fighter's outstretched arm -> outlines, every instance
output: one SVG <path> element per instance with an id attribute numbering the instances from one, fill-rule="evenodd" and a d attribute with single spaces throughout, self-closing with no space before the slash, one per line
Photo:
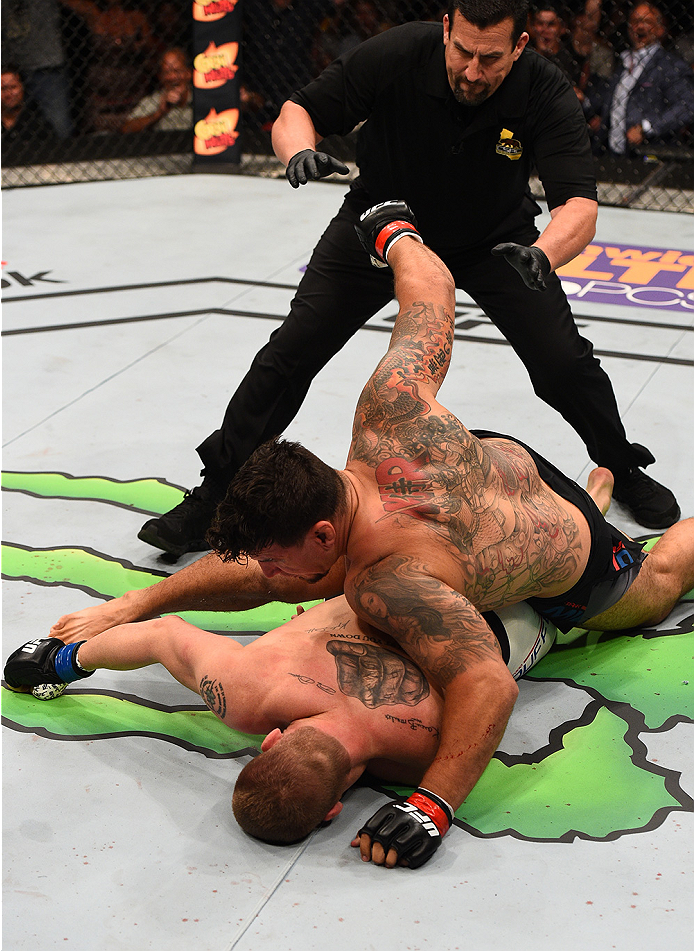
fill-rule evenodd
<path id="1" fill-rule="evenodd" d="M 25 691 L 40 684 L 67 684 L 88 676 L 97 669 L 132 670 L 160 663 L 183 685 L 196 692 L 201 692 L 202 672 L 209 678 L 228 668 L 230 655 L 241 649 L 242 645 L 230 638 L 222 638 L 199 629 L 176 616 L 118 625 L 85 641 L 67 645 L 54 638 L 36 639 L 20 647 L 8 657 L 4 671 L 5 680 L 11 689 Z"/>
<path id="2" fill-rule="evenodd" d="M 387 631 L 445 693 L 439 752 L 420 783 L 422 794 L 407 801 L 425 815 L 412 822 L 397 803 L 384 806 L 359 833 L 362 858 L 392 867 L 397 864 L 422 865 L 438 846 L 452 819 L 452 815 L 476 784 L 500 742 L 518 694 L 518 688 L 502 657 L 498 641 L 478 611 L 465 597 L 431 575 L 429 565 L 410 556 L 393 555 L 348 580 L 346 594 L 357 613 L 380 630 Z M 426 831 L 426 816 L 432 816 L 440 834 Z M 399 828 L 404 835 L 405 847 L 393 843 Z M 443 809 L 438 808 L 437 800 L 443 800 Z"/>
<path id="3" fill-rule="evenodd" d="M 160 663 L 182 684 L 195 692 L 200 692 L 200 669 L 209 667 L 212 671 L 219 667 L 221 656 L 243 648 L 241 644 L 231 638 L 220 638 L 216 635 L 203 631 L 176 616 L 134 623 L 118 625 L 84 642 L 78 649 L 77 656 L 80 665 L 87 670 L 105 669 L 114 670 L 132 670 Z"/>
<path id="4" fill-rule="evenodd" d="M 388 262 L 393 269 L 399 309 L 388 350 L 369 379 L 360 396 L 355 414 L 351 455 L 353 460 L 371 463 L 369 448 L 374 440 L 396 439 L 396 429 L 414 417 L 428 415 L 435 402 L 435 397 L 448 371 L 454 336 L 455 287 L 453 279 L 443 262 L 428 248 L 406 235 L 388 250 Z"/>
<path id="5" fill-rule="evenodd" d="M 150 619 L 165 613 L 193 610 L 224 611 L 247 610 L 272 601 L 294 603 L 304 600 L 316 600 L 341 593 L 344 579 L 344 566 L 341 559 L 327 577 L 317 584 L 309 585 L 298 578 L 291 578 L 279 575 L 270 579 L 266 578 L 255 561 L 249 560 L 247 564 L 223 562 L 217 554 L 211 553 L 179 571 L 146 588 L 128 592 L 122 596 L 61 617 L 51 629 L 50 635 L 69 643 L 89 638 L 118 624 Z"/>

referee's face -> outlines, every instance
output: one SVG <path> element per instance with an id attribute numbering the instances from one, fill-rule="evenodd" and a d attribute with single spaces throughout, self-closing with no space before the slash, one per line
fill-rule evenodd
<path id="1" fill-rule="evenodd" d="M 458 102 L 464 105 L 477 106 L 486 100 L 498 89 L 527 44 L 529 37 L 527 33 L 522 33 L 516 45 L 512 44 L 513 20 L 508 18 L 495 25 L 482 29 L 471 24 L 456 10 L 452 25 L 447 14 L 443 19 L 446 69 L 450 86 Z"/>

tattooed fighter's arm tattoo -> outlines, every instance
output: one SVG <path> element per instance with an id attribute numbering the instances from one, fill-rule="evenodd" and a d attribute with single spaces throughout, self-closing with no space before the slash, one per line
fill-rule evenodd
<path id="1" fill-rule="evenodd" d="M 458 674 L 487 661 L 498 662 L 501 652 L 497 639 L 477 609 L 462 595 L 429 574 L 424 563 L 405 555 L 393 555 L 360 573 L 349 585 L 346 594 L 356 613 L 375 627 L 388 633 L 398 642 L 401 648 L 445 688 Z"/>
<path id="2" fill-rule="evenodd" d="M 449 365 L 454 335 L 453 315 L 446 308 L 433 302 L 415 301 L 409 309 L 398 313 L 389 349 L 372 375 L 360 397 L 356 411 L 353 434 L 354 441 L 368 440 L 369 432 L 398 425 L 427 414 L 431 403 L 444 379 Z"/>
<path id="3" fill-rule="evenodd" d="M 465 799 L 488 764 L 501 739 L 518 693 L 518 688 L 503 660 L 498 642 L 477 609 L 463 596 L 427 572 L 426 564 L 411 557 L 393 555 L 362 572 L 347 584 L 345 594 L 357 613 L 376 627 L 390 634 L 430 677 L 445 689 L 440 743 L 436 756 L 421 781 L 422 786 L 439 794 L 456 809 Z"/>

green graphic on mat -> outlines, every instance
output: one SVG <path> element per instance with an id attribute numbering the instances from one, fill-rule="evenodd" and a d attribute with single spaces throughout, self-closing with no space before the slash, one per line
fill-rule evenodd
<path id="1" fill-rule="evenodd" d="M 4 717 L 12 721 L 23 729 L 54 738 L 72 738 L 94 739 L 128 735 L 156 736 L 208 755 L 231 756 L 259 747 L 264 737 L 232 730 L 224 724 L 210 711 L 202 707 L 194 710 L 169 710 L 132 698 L 101 694 L 79 693 L 67 693 L 54 701 L 38 701 L 29 694 L 21 694 L 3 688 L 2 695 L 2 712 Z"/>
<path id="2" fill-rule="evenodd" d="M 626 722 L 606 709 L 601 707 L 592 723 L 571 729 L 563 738 L 563 746 L 537 763 L 518 763 L 508 766 L 494 758 L 463 805 L 456 811 L 456 817 L 466 825 L 484 835 L 496 835 L 510 830 L 525 838 L 544 840 L 567 840 L 577 835 L 593 838 L 608 838 L 617 831 L 636 831 L 650 824 L 654 815 L 661 809 L 681 808 L 681 803 L 666 790 L 664 777 L 640 768 L 631 761 L 632 751 L 624 741 Z"/>
<path id="3" fill-rule="evenodd" d="M 19 491 L 42 498 L 59 498 L 96 501 L 119 505 L 145 513 L 155 515 L 162 514 L 177 505 L 184 497 L 184 490 L 158 479 L 141 479 L 121 481 L 103 477 L 75 477 L 61 472 L 27 472 L 3 471 L 2 476 L 2 488 L 9 491 Z"/>
<path id="4" fill-rule="evenodd" d="M 678 633 L 672 636 L 652 637 L 619 635 L 615 636 L 592 632 L 572 644 L 550 651 L 528 674 L 529 679 L 564 679 L 568 676 L 574 684 L 594 690 L 611 703 L 628 703 L 643 714 L 646 728 L 653 730 L 661 728 L 671 717 L 694 720 L 694 633 Z M 688 671 L 692 681 L 682 674 Z"/>
<path id="5" fill-rule="evenodd" d="M 677 629 L 649 635 L 612 635 L 571 631 L 527 676 L 536 680 L 560 681 L 593 697 L 581 721 L 555 725 L 548 746 L 533 756 L 495 756 L 456 818 L 473 833 L 490 836 L 508 834 L 540 841 L 567 841 L 576 836 L 604 840 L 657 826 L 672 809 L 694 811 L 694 802 L 679 786 L 679 772 L 649 764 L 640 735 L 645 731 L 669 729 L 679 721 L 694 722 L 694 679 L 691 675 L 694 651 L 694 613 L 678 623 Z M 205 709 L 168 709 L 135 697 L 80 690 L 48 702 L 3 690 L 3 717 L 8 726 L 57 739 L 92 739 L 134 734 L 158 738 L 210 756 L 234 756 L 259 748 L 261 738 L 232 731 Z M 148 571 L 121 560 L 84 548 L 29 549 L 19 544 L 3 544 L 3 577 L 81 589 L 103 600 L 156 583 L 165 573 Z M 38 497 L 98 501 L 155 514 L 167 511 L 181 499 L 182 490 L 154 478 L 123 482 L 99 477 L 77 478 L 64 473 L 4 473 L 2 487 Z M 291 605 L 274 604 L 246 612 L 185 612 L 185 619 L 204 629 L 229 632 L 267 631 L 289 619 L 295 610 Z M 412 789 L 390 786 L 394 793 L 408 795 Z"/>

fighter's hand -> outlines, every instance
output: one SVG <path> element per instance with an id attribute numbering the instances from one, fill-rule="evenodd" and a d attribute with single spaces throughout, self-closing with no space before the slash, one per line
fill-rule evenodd
<path id="1" fill-rule="evenodd" d="M 78 667 L 75 657 L 81 642 L 77 644 L 65 645 L 58 638 L 42 638 L 29 641 L 10 655 L 4 668 L 4 678 L 9 687 L 16 690 L 26 686 L 33 687 L 44 684 L 57 684 L 68 683 L 91 675 L 92 671 L 87 672 Z"/>
<path id="2" fill-rule="evenodd" d="M 422 243 L 422 239 L 418 232 L 415 216 L 406 202 L 393 200 L 380 203 L 369 209 L 360 216 L 359 223 L 355 228 L 361 244 L 366 252 L 370 254 L 372 263 L 377 267 L 385 267 L 389 250 L 399 238 L 408 235 Z"/>
<path id="3" fill-rule="evenodd" d="M 527 287 L 533 290 L 546 291 L 545 277 L 550 273 L 551 265 L 544 251 L 536 246 L 528 247 L 508 242 L 496 245 L 490 252 L 494 255 L 503 255 L 509 263 L 517 270 Z"/>
<path id="4" fill-rule="evenodd" d="M 326 153 L 309 149 L 304 149 L 296 154 L 290 159 L 286 169 L 286 176 L 291 186 L 295 189 L 309 181 L 315 181 L 325 177 L 335 172 L 342 174 L 348 174 L 349 168 L 340 161 Z"/>
<path id="5" fill-rule="evenodd" d="M 427 862 L 438 848 L 453 819 L 453 811 L 446 802 L 427 790 L 419 789 L 404 802 L 392 802 L 380 808 L 359 831 L 351 844 L 360 848 L 362 861 L 368 861 L 390 868 L 400 865 L 416 868 Z"/>

